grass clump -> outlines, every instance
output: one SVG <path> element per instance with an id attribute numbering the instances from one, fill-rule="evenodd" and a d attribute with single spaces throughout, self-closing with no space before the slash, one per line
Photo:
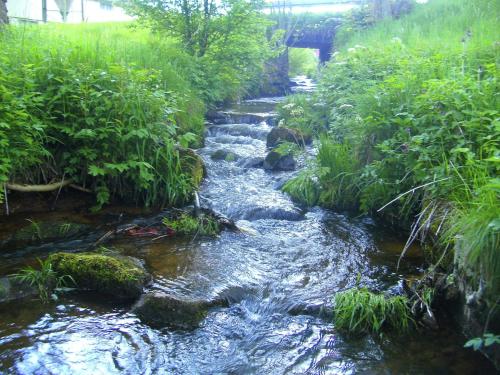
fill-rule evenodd
<path id="1" fill-rule="evenodd" d="M 337 329 L 349 332 L 354 334 L 371 333 L 380 333 L 384 330 L 390 330 L 401 333 L 408 331 L 413 323 L 408 300 L 405 296 L 396 296 L 388 297 L 382 294 L 377 294 L 369 291 L 368 289 L 356 287 L 352 289 L 342 292 L 336 294 L 334 298 L 334 323 Z"/>
<path id="2" fill-rule="evenodd" d="M 189 235 L 216 236 L 220 231 L 220 227 L 216 219 L 215 219 L 209 215 L 203 213 L 195 217 L 187 213 L 182 213 L 178 216 L 173 218 L 164 217 L 162 221 L 164 225 L 171 229 L 175 232 L 182 235 Z"/>
<path id="3" fill-rule="evenodd" d="M 282 190 L 283 191 L 291 196 L 293 200 L 305 205 L 310 206 L 314 206 L 318 202 L 319 196 L 319 189 L 318 184 L 313 174 L 308 170 L 303 171 L 297 176 L 293 178 L 288 181 L 283 185 Z"/>
<path id="4" fill-rule="evenodd" d="M 40 298 L 43 303 L 48 303 L 52 299 L 57 299 L 56 290 L 71 284 L 75 285 L 76 283 L 71 275 L 63 274 L 62 275 L 54 270 L 51 259 L 47 259 L 43 261 L 37 257 L 37 260 L 40 266 L 40 269 L 36 269 L 30 266 L 22 269 L 16 274 L 12 275 L 14 279 L 31 286 L 36 287 Z"/>

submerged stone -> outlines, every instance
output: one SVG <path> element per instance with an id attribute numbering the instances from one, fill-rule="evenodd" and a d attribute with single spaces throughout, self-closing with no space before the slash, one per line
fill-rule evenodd
<path id="1" fill-rule="evenodd" d="M 263 166 L 264 158 L 262 157 L 251 157 L 253 158 L 244 159 L 239 162 L 238 165 L 243 168 L 260 168 Z"/>
<path id="2" fill-rule="evenodd" d="M 58 253 L 50 255 L 49 259 L 53 268 L 60 276 L 65 275 L 71 276 L 79 289 L 91 290 L 121 299 L 136 299 L 141 295 L 143 288 L 150 279 L 150 275 L 146 272 L 138 260 L 130 257 L 115 257 L 93 253 L 81 253 L 77 254 L 69 253 Z"/>
<path id="3" fill-rule="evenodd" d="M 82 233 L 89 229 L 88 225 L 73 222 L 55 221 L 39 221 L 31 220 L 28 224 L 14 233 L 10 240 L 18 242 L 36 243 L 40 243 L 52 241 L 59 239 L 70 238 Z"/>
<path id="4" fill-rule="evenodd" d="M 16 300 L 28 297 L 34 297 L 38 295 L 38 291 L 36 287 L 20 281 L 12 277 L 4 277 L 0 279 L 0 303 Z"/>
<path id="5" fill-rule="evenodd" d="M 201 321 L 205 318 L 209 308 L 222 303 L 175 296 L 162 292 L 154 292 L 143 295 L 133 308 L 132 312 L 136 314 L 142 322 L 155 328 L 161 328 L 168 327 L 184 329 L 192 329 L 197 327 Z"/>

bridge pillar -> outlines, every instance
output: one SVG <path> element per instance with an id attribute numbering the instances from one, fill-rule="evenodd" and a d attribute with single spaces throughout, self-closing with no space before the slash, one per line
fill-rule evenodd
<path id="1" fill-rule="evenodd" d="M 320 64 L 324 64 L 330 59 L 333 46 L 331 45 L 324 45 L 319 48 L 319 60 Z"/>

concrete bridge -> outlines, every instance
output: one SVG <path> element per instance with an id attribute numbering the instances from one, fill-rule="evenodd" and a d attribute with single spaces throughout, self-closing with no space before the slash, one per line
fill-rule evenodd
<path id="1" fill-rule="evenodd" d="M 341 22 L 339 18 L 332 17 L 332 14 L 340 13 L 358 6 L 364 4 L 367 0 L 267 0 L 264 11 L 273 19 L 277 21 L 276 28 L 286 30 L 285 44 L 289 47 L 318 49 L 320 52 L 320 62 L 323 63 L 329 59 L 333 46 L 333 40 L 335 36 L 336 29 L 340 26 Z"/>
<path id="2" fill-rule="evenodd" d="M 333 42 L 337 28 L 341 25 L 341 21 L 338 19 L 328 19 L 327 22 L 313 25 L 305 25 L 293 29 L 289 32 L 285 41 L 286 47 L 301 48 L 310 48 L 319 50 L 319 57 L 320 63 L 324 63 L 329 60 L 333 47 Z"/>

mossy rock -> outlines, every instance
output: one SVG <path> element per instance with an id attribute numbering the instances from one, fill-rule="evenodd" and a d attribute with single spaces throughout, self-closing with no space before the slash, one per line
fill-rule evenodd
<path id="1" fill-rule="evenodd" d="M 190 149 L 182 148 L 178 148 L 181 165 L 183 172 L 188 174 L 191 178 L 194 187 L 198 188 L 206 174 L 205 166 L 202 159 L 194 150 Z"/>
<path id="2" fill-rule="evenodd" d="M 214 160 L 224 160 L 228 162 L 236 161 L 239 157 L 238 155 L 231 151 L 223 150 L 224 149 L 220 149 L 211 154 L 211 159 Z"/>
<path id="3" fill-rule="evenodd" d="M 199 323 L 206 317 L 208 310 L 211 306 L 221 305 L 226 304 L 222 301 L 206 301 L 171 295 L 163 292 L 154 292 L 142 296 L 132 310 L 139 318 L 142 322 L 156 328 L 161 328 L 168 327 L 184 329 L 193 329 L 199 326 Z"/>
<path id="4" fill-rule="evenodd" d="M 50 255 L 49 259 L 52 264 L 54 270 L 60 275 L 68 275 L 72 277 L 76 283 L 78 288 L 94 291 L 115 297 L 119 299 L 136 299 L 141 295 L 143 288 L 150 279 L 149 274 L 140 266 L 139 262 L 129 257 L 115 257 L 93 253 L 58 253 Z"/>

